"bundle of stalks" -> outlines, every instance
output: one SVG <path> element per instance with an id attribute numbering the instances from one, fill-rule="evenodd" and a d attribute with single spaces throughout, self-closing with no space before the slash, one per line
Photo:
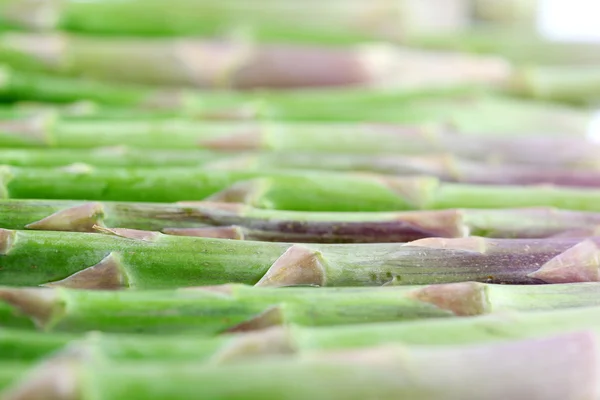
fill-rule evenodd
<path id="1" fill-rule="evenodd" d="M 598 343 L 600 331 L 600 153 L 592 112 L 584 107 L 598 101 L 600 59 L 595 44 L 550 43 L 527 31 L 537 0 L 334 0 L 326 2 L 279 0 L 97 0 L 0 0 L 0 398 L 8 400 L 264 399 L 577 400 L 600 398 Z"/>

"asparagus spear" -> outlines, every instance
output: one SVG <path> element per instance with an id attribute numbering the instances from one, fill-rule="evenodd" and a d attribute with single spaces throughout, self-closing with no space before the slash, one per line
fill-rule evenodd
<path id="1" fill-rule="evenodd" d="M 202 166 L 206 168 L 260 170 L 271 170 L 290 169 L 311 170 L 316 166 L 321 170 L 347 172 L 370 172 L 394 175 L 431 175 L 445 181 L 467 183 L 498 184 L 554 184 L 563 186 L 592 187 L 600 187 L 600 175 L 597 157 L 587 160 L 573 160 L 577 164 L 572 164 L 569 159 L 550 159 L 558 164 L 541 170 L 538 166 L 491 162 L 473 161 L 443 154 L 407 156 L 317 153 L 269 152 L 255 153 L 226 153 L 203 150 L 160 150 L 148 149 L 144 150 L 124 147 L 109 147 L 93 149 L 0 149 L 0 158 L 7 165 L 40 167 L 53 166 L 64 166 L 77 163 L 86 163 L 93 166 L 110 167 L 157 167 Z"/>
<path id="2" fill-rule="evenodd" d="M 285 286 L 306 284 L 322 286 L 354 286 L 390 283 L 408 285 L 471 281 L 513 283 L 562 283 L 598 281 L 598 275 L 596 239 L 566 238 L 541 239 L 427 238 L 403 244 L 369 244 L 355 245 L 333 244 L 310 245 L 241 241 L 163 235 L 157 232 L 100 228 L 105 234 L 46 231 L 18 231 L 2 230 L 0 284 L 19 286 L 48 285 L 78 288 L 169 288 L 193 285 L 209 285 L 233 282 L 266 286 Z"/>
<path id="3" fill-rule="evenodd" d="M 415 46 L 439 50 L 461 51 L 471 53 L 500 55 L 520 65 L 594 65 L 600 62 L 600 48 L 597 43 L 583 42 L 560 42 L 547 40 L 530 29 L 518 29 L 502 27 L 494 27 L 484 26 L 441 35 L 433 33 L 429 33 L 414 35 L 405 38 L 405 42 Z"/>
<path id="4" fill-rule="evenodd" d="M 158 108 L 171 109 L 190 107 L 198 97 L 183 90 L 178 91 L 131 85 L 113 85 L 95 80 L 66 78 L 46 74 L 42 74 L 17 70 L 4 66 L 0 66 L 0 98 L 13 101 L 18 100 L 32 100 L 54 102 L 73 102 L 81 99 L 118 106 L 133 106 L 154 109 Z"/>
<path id="5" fill-rule="evenodd" d="M 65 168 L 39 168 L 1 167 L 0 172 L 0 198 L 90 199 L 99 200 L 173 202 L 180 201 L 201 200 L 248 203 L 254 207 L 298 211 L 387 211 L 458 208 L 507 208 L 544 206 L 583 211 L 600 211 L 600 191 L 588 188 L 567 188 L 548 186 L 501 186 L 442 183 L 431 177 L 395 177 L 371 174 L 349 174 L 314 171 L 220 170 L 214 169 L 166 168 L 95 168 L 85 164 L 76 164 Z"/>
<path id="6" fill-rule="evenodd" d="M 538 310 L 587 306 L 600 304 L 599 284 L 595 283 L 579 284 L 515 286 L 489 285 L 473 282 L 440 285 L 373 288 L 366 289 L 256 288 L 240 285 L 211 286 L 171 291 L 131 291 L 124 293 L 101 291 L 94 292 L 66 289 L 0 288 L 0 299 L 6 303 L 3 307 L 13 310 L 17 314 L 5 319 L 4 326 L 13 326 L 13 321 L 20 325 L 20 319 L 32 319 L 38 328 L 47 331 L 84 332 L 94 330 L 106 332 L 155 333 L 177 333 L 194 332 L 209 334 L 258 330 L 283 324 L 318 326 L 393 321 L 486 314 L 493 311 Z"/>
<path id="7" fill-rule="evenodd" d="M 511 90 L 518 94 L 542 100 L 561 101 L 577 104 L 592 104 L 597 103 L 600 98 L 598 94 L 600 87 L 600 69 L 596 66 L 537 66 L 533 67 L 523 68 L 519 73 L 514 76 L 511 86 Z"/>
<path id="8" fill-rule="evenodd" d="M 225 151 L 238 150 L 261 150 L 287 152 L 317 152 L 359 154 L 416 154 L 447 153 L 466 158 L 521 163 L 552 165 L 578 164 L 589 163 L 598 158 L 598 147 L 581 137 L 565 136 L 560 137 L 532 134 L 516 137 L 479 136 L 455 134 L 436 124 L 393 125 L 346 122 L 201 122 L 183 119 L 151 120 L 67 120 L 57 118 L 54 114 L 42 113 L 20 118 L 0 120 L 0 147 L 50 147 L 84 149 L 111 146 L 128 146 L 149 149 L 167 149 L 180 150 L 201 149 Z M 532 154 L 530 148 L 540 150 Z M 547 157 L 546 153 L 552 153 L 554 157 Z M 575 130 L 564 130 L 571 133 Z"/>
<path id="9" fill-rule="evenodd" d="M 181 86 L 253 88 L 258 87 L 299 87 L 373 84 L 389 78 L 400 54 L 386 46 L 346 48 L 332 48 L 313 46 L 258 45 L 234 40 L 181 39 L 137 39 L 78 37 L 61 35 L 6 33 L 0 37 L 0 60 L 16 68 L 31 69 L 53 72 L 69 76 L 84 76 L 108 81 Z M 500 74 L 505 76 L 497 64 L 491 65 L 493 80 Z M 205 63 L 205 59 L 211 60 L 210 64 Z M 125 64 L 118 61 L 127 60 Z"/>
<path id="10" fill-rule="evenodd" d="M 392 212 L 375 213 L 371 212 L 296 212 L 258 209 L 240 204 L 200 202 L 178 204 L 93 202 L 34 200 L 0 200 L 0 228 L 93 232 L 95 226 L 118 228 L 123 227 L 144 230 L 159 230 L 169 234 L 252 240 L 314 243 L 365 243 L 404 242 L 427 237 L 441 237 L 458 238 L 470 235 L 503 238 L 541 238 L 584 231 L 579 237 L 594 236 L 593 232 L 600 226 L 600 214 L 568 211 L 549 208 L 477 210 L 473 209 L 457 209 L 438 211 Z"/>
<path id="11" fill-rule="evenodd" d="M 530 25 L 534 22 L 539 8 L 539 0 L 473 0 L 474 12 L 475 16 L 478 20 L 490 23 Z"/>
<path id="12" fill-rule="evenodd" d="M 212 399 L 229 399 L 233 397 L 275 399 L 362 399 L 372 397 L 384 399 L 406 398 L 431 399 L 495 399 L 499 398 L 564 399 L 593 398 L 597 392 L 597 369 L 598 365 L 597 338 L 589 332 L 585 332 L 499 344 L 434 348 L 411 348 L 392 345 L 363 349 L 305 354 L 301 357 L 267 359 L 260 362 L 244 362 L 234 365 L 216 366 L 185 363 L 105 363 L 90 355 L 50 360 L 42 368 L 38 368 L 4 394 L 7 400 L 31 398 L 42 393 L 58 399 L 157 399 L 161 398 L 184 399 L 196 399 L 199 393 Z M 543 370 L 544 374 L 530 374 L 527 379 L 514 379 L 522 374 L 521 368 L 530 371 Z"/>
<path id="13" fill-rule="evenodd" d="M 589 330 L 598 335 L 600 331 L 599 321 L 600 306 L 525 312 L 493 313 L 488 315 L 456 318 L 438 318 L 422 320 L 320 327 L 287 326 L 212 337 L 189 335 L 166 336 L 93 333 L 78 338 L 65 333 L 41 333 L 36 331 L 7 329 L 0 330 L 0 347 L 7 360 L 21 359 L 27 361 L 39 359 L 75 340 L 108 360 L 127 360 L 131 361 L 158 360 L 194 361 L 221 364 L 270 355 L 366 347 L 392 343 L 435 346 L 501 342 L 567 333 L 579 330 Z M 547 285 L 552 290 L 560 292 L 565 285 Z"/>
<path id="14" fill-rule="evenodd" d="M 466 26 L 469 15 L 468 2 L 464 0 L 449 0 L 424 3 L 412 0 L 390 3 L 359 0 L 347 1 L 331 1 L 318 6 L 292 1 L 252 1 L 242 0 L 223 2 L 208 0 L 197 1 L 177 0 L 168 4 L 159 0 L 91 3 L 74 1 L 48 2 L 33 2 L 26 0 L 5 0 L 1 6 L 2 20 L 18 27 L 40 30 L 55 29 L 78 31 L 98 34 L 141 35 L 160 36 L 175 35 L 213 36 L 243 29 L 254 37 L 265 39 L 350 43 L 367 39 L 397 37 L 408 31 L 439 30 L 451 30 Z"/>

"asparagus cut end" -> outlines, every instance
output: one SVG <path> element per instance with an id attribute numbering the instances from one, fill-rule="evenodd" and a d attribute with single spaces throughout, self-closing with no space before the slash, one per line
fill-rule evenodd
<path id="1" fill-rule="evenodd" d="M 243 228 L 238 226 L 225 226 L 221 227 L 191 228 L 166 228 L 162 230 L 162 232 L 169 235 L 212 238 L 238 240 L 245 240 Z"/>
<path id="2" fill-rule="evenodd" d="M 51 30 L 57 28 L 60 18 L 60 1 L 54 0 L 9 0 L 7 5 L 2 8 L 2 18 L 12 24 L 16 24 L 22 28 L 30 30 Z"/>
<path id="3" fill-rule="evenodd" d="M 402 197 L 413 209 L 426 209 L 431 202 L 434 194 L 439 185 L 439 180 L 432 177 L 396 178 L 390 177 L 390 178 L 375 176 L 373 177 L 379 180 L 388 188 Z"/>
<path id="4" fill-rule="evenodd" d="M 0 397 L 5 400 L 36 400 L 40 399 L 51 400 L 76 400 L 81 398 L 80 390 L 77 371 L 81 360 L 87 357 L 87 354 L 82 351 L 76 346 L 69 346 L 33 368 L 21 379 L 16 382 L 5 391 Z"/>
<path id="5" fill-rule="evenodd" d="M 60 302 L 58 295 L 54 290 L 38 288 L 0 288 L 0 300 L 11 306 L 21 314 L 25 315 L 30 318 L 41 330 L 51 325 L 54 319 L 63 312 L 64 305 Z"/>
<path id="6" fill-rule="evenodd" d="M 227 333 L 236 333 L 261 330 L 272 327 L 284 325 L 284 314 L 282 308 L 278 306 L 274 306 L 269 308 L 263 312 L 252 318 L 236 325 L 226 330 Z"/>
<path id="7" fill-rule="evenodd" d="M 584 240 L 548 261 L 538 270 L 528 275 L 531 278 L 538 279 L 551 284 L 566 283 L 589 282 L 596 282 L 600 281 L 600 250 L 594 242 L 590 240 Z"/>
<path id="8" fill-rule="evenodd" d="M 267 178 L 258 178 L 235 183 L 229 187 L 210 196 L 206 200 L 210 202 L 240 203 L 244 204 L 255 205 L 262 196 L 268 189 L 271 183 L 271 179 Z"/>
<path id="9" fill-rule="evenodd" d="M 437 249 L 445 249 L 458 250 L 478 253 L 485 254 L 486 250 L 486 238 L 472 236 L 471 237 L 459 238 L 425 238 L 412 241 L 405 244 L 405 246 L 418 247 L 423 247 Z"/>
<path id="10" fill-rule="evenodd" d="M 139 240 L 149 242 L 154 242 L 162 235 L 158 232 L 123 228 L 107 228 L 99 225 L 95 225 L 92 227 L 94 231 L 123 238 Z"/>
<path id="11" fill-rule="evenodd" d="M 10 250 L 14 244 L 16 240 L 16 231 L 4 229 L 0 228 L 0 255 L 5 255 L 9 254 Z"/>
<path id="12" fill-rule="evenodd" d="M 260 150 L 264 147 L 262 141 L 262 136 L 259 128 L 256 128 L 245 133 L 235 133 L 228 136 L 205 140 L 199 142 L 199 147 L 206 149 L 218 151 L 256 151 Z"/>
<path id="13" fill-rule="evenodd" d="M 126 275 L 123 270 L 121 261 L 119 257 L 116 253 L 111 253 L 97 264 L 76 273 L 64 279 L 42 285 L 46 287 L 61 287 L 77 289 L 104 290 L 120 290 L 127 286 L 128 280 Z"/>
<path id="14" fill-rule="evenodd" d="M 0 121 L 0 132 L 17 138 L 23 140 L 28 144 L 33 144 L 45 146 L 50 146 L 52 143 L 52 139 L 49 134 L 51 127 L 56 121 L 57 115 L 52 112 L 41 112 L 29 116 L 25 118 L 11 119 Z"/>
<path id="15" fill-rule="evenodd" d="M 210 359 L 210 363 L 219 364 L 224 363 L 235 362 L 241 359 L 267 355 L 292 354 L 296 352 L 288 333 L 284 327 L 274 327 L 258 331 L 234 335 L 232 340 L 225 346 L 221 349 Z"/>
<path id="16" fill-rule="evenodd" d="M 471 316 L 489 313 L 491 305 L 488 296 L 486 285 L 475 282 L 462 282 L 460 283 L 430 285 L 411 291 L 408 296 L 417 300 L 431 304 L 442 309 L 447 310 L 458 316 Z"/>
<path id="17" fill-rule="evenodd" d="M 93 202 L 65 209 L 54 213 L 49 216 L 25 226 L 26 229 L 41 230 L 67 231 L 82 232 L 95 232 L 94 226 L 102 226 L 102 220 L 104 216 L 104 209 L 102 203 Z"/>
<path id="18" fill-rule="evenodd" d="M 279 257 L 255 286 L 262 287 L 277 287 L 301 285 L 308 285 L 325 286 L 326 282 L 326 274 L 321 253 L 307 248 L 303 246 L 295 244 L 286 250 L 286 252 Z"/>

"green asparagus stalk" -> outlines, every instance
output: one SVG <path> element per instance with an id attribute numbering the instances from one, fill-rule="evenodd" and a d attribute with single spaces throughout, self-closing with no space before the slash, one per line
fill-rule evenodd
<path id="1" fill-rule="evenodd" d="M 317 171 L 271 170 L 233 170 L 178 168 L 97 168 L 84 164 L 77 164 L 66 167 L 50 168 L 1 167 L 0 172 L 0 197 L 19 199 L 87 199 L 115 201 L 177 202 L 201 200 L 244 203 L 260 208 L 300 211 L 391 211 L 460 208 L 495 208 L 552 207 L 582 211 L 600 211 L 600 190 L 588 188 L 569 188 L 549 186 L 524 186 L 476 185 L 441 183 L 433 177 L 399 177 L 371 174 L 349 174 Z"/>
<path id="2" fill-rule="evenodd" d="M 118 35 L 181 36 L 213 36 L 243 30 L 254 37 L 264 39 L 350 43 L 367 39 L 398 37 L 409 31 L 452 30 L 467 26 L 469 14 L 468 2 L 464 0 L 448 0 L 425 4 L 413 0 L 394 2 L 375 2 L 362 0 L 342 1 L 337 0 L 318 5 L 301 3 L 293 1 L 260 1 L 236 0 L 227 2 L 178 0 L 167 3 L 159 0 L 91 3 L 74 1 L 46 2 L 33 2 L 26 0 L 4 0 L 0 5 L 2 21 L 21 28 L 41 30 L 58 29 L 100 34 Z"/>
<path id="3" fill-rule="evenodd" d="M 403 244 L 298 244 L 240 241 L 164 235 L 156 232 L 125 229 L 96 228 L 107 234 L 46 231 L 21 231 L 1 230 L 0 254 L 2 265 L 0 280 L 1 285 L 23 286 L 46 285 L 88 289 L 142 288 L 153 289 L 200 285 L 212 285 L 232 282 L 265 286 L 315 285 L 320 286 L 369 286 L 387 283 L 407 285 L 471 281 L 509 283 L 568 283 L 598 281 L 597 248 L 596 239 L 568 238 L 539 239 L 427 238 Z"/>
<path id="4" fill-rule="evenodd" d="M 94 226 L 114 228 L 125 227 L 133 229 L 161 231 L 168 234 L 266 241 L 311 243 L 368 243 L 405 242 L 428 237 L 461 238 L 469 235 L 502 238 L 541 238 L 559 235 L 574 235 L 578 232 L 587 232 L 579 237 L 593 236 L 600 225 L 600 214 L 568 211 L 549 208 L 511 209 L 456 209 L 437 211 L 393 212 L 296 212 L 258 209 L 240 204 L 225 203 L 193 202 L 184 204 L 89 202 L 35 200 L 0 200 L 0 227 L 8 229 L 22 229 L 94 232 Z"/>
<path id="5" fill-rule="evenodd" d="M 0 149 L 0 158 L 5 164 L 19 166 L 49 167 L 64 166 L 80 163 L 103 167 L 157 167 L 202 166 L 206 168 L 261 170 L 282 170 L 286 169 L 311 170 L 318 166 L 319 170 L 346 172 L 370 172 L 402 176 L 427 175 L 451 182 L 493 184 L 554 184 L 563 186 L 592 187 L 600 187 L 600 175 L 597 156 L 587 160 L 578 159 L 571 163 L 569 159 L 552 158 L 547 164 L 553 161 L 557 164 L 541 170 L 537 165 L 525 165 L 496 162 L 473 161 L 443 154 L 406 156 L 317 153 L 266 152 L 258 153 L 227 153 L 204 150 L 169 150 L 139 149 L 123 147 L 109 147 L 96 149 Z"/>
<path id="6" fill-rule="evenodd" d="M 587 306 L 600 304 L 599 284 L 594 283 L 584 284 L 546 285 L 517 286 L 495 285 L 468 282 L 442 285 L 374 288 L 365 289 L 347 288 L 332 289 L 296 288 L 256 288 L 240 285 L 200 287 L 189 290 L 165 291 L 131 291 L 123 293 L 106 291 L 93 292 L 67 289 L 0 288 L 0 299 L 5 303 L 3 307 L 17 312 L 3 321 L 5 327 L 13 326 L 13 320 L 20 326 L 19 319 L 32 319 L 38 328 L 47 331 L 85 332 L 92 330 L 129 333 L 179 333 L 194 332 L 211 335 L 227 332 L 243 332 L 286 324 L 309 326 L 319 326 L 408 320 L 485 314 L 494 311 L 536 310 Z"/>
<path id="7" fill-rule="evenodd" d="M 20 360 L 8 361 L 4 359 L 0 363 L 0 392 L 18 383 L 19 378 L 26 375 L 31 368 L 30 363 Z"/>
<path id="8" fill-rule="evenodd" d="M 398 118 L 399 103 L 434 97 L 452 97 L 477 94 L 482 91 L 469 85 L 459 85 L 454 81 L 450 87 L 427 88 L 422 85 L 414 89 L 367 88 L 307 89 L 293 91 L 258 91 L 248 92 L 214 91 L 207 93 L 197 93 L 184 90 L 158 90 L 153 87 L 134 85 L 113 84 L 82 78 L 72 78 L 12 69 L 4 65 L 0 70 L 0 99 L 11 101 L 35 101 L 72 102 L 84 99 L 107 105 L 101 109 L 97 119 L 134 117 L 155 118 L 182 115 L 203 119 L 242 119 L 257 118 L 300 119 L 353 120 L 384 119 L 393 121 Z M 497 108 L 508 102 L 489 98 L 492 108 Z M 117 108 L 135 106 L 136 110 Z M 534 109 L 534 104 L 520 104 Z M 452 112 L 452 104 L 448 104 L 448 112 Z M 511 114 L 520 108 L 512 107 Z M 359 109 L 363 115 L 356 115 Z M 560 110 L 561 115 L 568 111 Z M 436 116 L 431 113 L 428 118 Z M 426 109 L 426 104 L 420 108 Z"/>
<path id="9" fill-rule="evenodd" d="M 600 98 L 599 92 L 600 88 L 600 68 L 596 66 L 542 66 L 523 68 L 513 79 L 511 86 L 511 90 L 518 94 L 542 100 L 561 101 L 577 104 L 592 104 L 597 103 Z"/>
<path id="10" fill-rule="evenodd" d="M 69 76 L 84 76 L 102 80 L 148 84 L 158 84 L 174 86 L 254 88 L 269 87 L 307 87 L 361 85 L 374 85 L 394 77 L 399 66 L 403 63 L 414 64 L 414 73 L 422 73 L 419 69 L 432 57 L 408 50 L 400 51 L 384 45 L 362 46 L 351 48 L 335 48 L 312 46 L 265 44 L 260 45 L 240 40 L 174 39 L 141 39 L 78 37 L 62 35 L 6 33 L 0 37 L 0 60 L 15 68 L 46 71 Z M 498 81 L 506 78 L 508 69 L 503 61 L 469 58 L 467 64 L 475 64 L 480 70 L 466 77 L 475 81 Z M 447 72 L 452 80 L 471 71 L 450 69 L 440 65 L 439 70 Z M 409 83 L 416 79 L 406 74 Z M 435 79 L 438 70 L 430 76 Z M 439 77 L 447 83 L 448 77 Z"/>
<path id="11" fill-rule="evenodd" d="M 103 147 L 125 146 L 166 151 L 164 149 L 179 150 L 203 149 L 217 151 L 275 151 L 289 153 L 321 152 L 325 153 L 409 155 L 419 154 L 446 153 L 469 159 L 500 162 L 552 165 L 589 164 L 598 157 L 599 147 L 582 137 L 574 137 L 576 130 L 565 129 L 560 137 L 550 137 L 533 133 L 517 137 L 495 135 L 493 130 L 487 135 L 480 136 L 456 134 L 437 124 L 416 123 L 399 125 L 346 122 L 276 122 L 270 121 L 204 122 L 182 119 L 152 120 L 129 119 L 125 120 L 71 120 L 58 118 L 52 113 L 41 113 L 19 118 L 0 120 L 0 147 L 93 149 Z M 530 148 L 537 148 L 537 152 L 531 152 Z M 554 157 L 546 157 L 549 152 Z"/>
<path id="12" fill-rule="evenodd" d="M 486 315 L 456 318 L 438 318 L 410 321 L 318 327 L 288 326 L 211 337 L 192 335 L 142 335 L 93 333 L 80 337 L 58 332 L 51 333 L 28 330 L 0 329 L 0 347 L 8 360 L 34 361 L 46 356 L 75 340 L 108 360 L 139 361 L 151 360 L 204 362 L 214 364 L 230 363 L 269 355 L 367 347 L 393 343 L 434 346 L 445 345 L 465 345 L 501 342 L 552 335 L 564 334 L 580 330 L 589 330 L 599 335 L 600 306 L 525 312 L 503 312 Z M 559 292 L 564 285 L 547 285 Z"/>
<path id="13" fill-rule="evenodd" d="M 515 24 L 532 26 L 539 10 L 539 0 L 473 0 L 474 12 L 476 18 L 480 21 L 497 24 Z"/>
<path id="14" fill-rule="evenodd" d="M 84 100 L 117 106 L 130 106 L 144 108 L 151 110 L 162 109 L 182 109 L 186 110 L 192 107 L 196 102 L 200 103 L 200 97 L 183 90 L 176 90 L 158 89 L 150 87 L 131 85 L 115 85 L 85 78 L 77 79 L 15 70 L 6 66 L 0 66 L 0 99 L 13 101 L 30 100 L 65 103 Z"/>
<path id="15" fill-rule="evenodd" d="M 600 62 L 600 48 L 597 43 L 589 42 L 557 42 L 548 40 L 529 29 L 518 29 L 502 27 L 493 27 L 485 26 L 441 35 L 433 33 L 414 35 L 405 38 L 405 42 L 415 46 L 439 50 L 460 51 L 478 54 L 493 54 L 503 56 L 517 64 L 524 65 L 595 65 Z"/>
<path id="16" fill-rule="evenodd" d="M 584 331 L 564 335 L 497 344 L 427 348 L 413 348 L 395 345 L 333 352 L 308 353 L 298 357 L 271 358 L 260 361 L 216 366 L 193 363 L 106 363 L 89 354 L 50 359 L 4 393 L 4 398 L 11 400 L 38 397 L 42 394 L 58 399 L 195 399 L 200 393 L 210 399 L 229 399 L 233 397 L 275 399 L 362 399 L 372 397 L 383 399 L 409 398 L 430 400 L 451 399 L 541 398 L 552 400 L 592 398 L 597 394 L 598 340 L 591 332 Z M 527 379 L 514 379 L 525 371 L 543 370 L 543 374 L 530 373 Z"/>

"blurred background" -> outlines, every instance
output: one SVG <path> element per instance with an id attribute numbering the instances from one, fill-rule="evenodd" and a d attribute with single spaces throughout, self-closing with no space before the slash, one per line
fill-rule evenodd
<path id="1" fill-rule="evenodd" d="M 589 134 L 600 91 L 600 56 L 594 3 L 589 1 L 531 0 L 339 0 L 325 2 L 284 0 L 92 0 L 1 0 L 0 73 L 0 98 L 5 104 L 1 112 L 12 117 L 43 108 L 69 118 L 189 117 L 201 120 L 353 121 L 442 125 L 466 134 Z"/>

